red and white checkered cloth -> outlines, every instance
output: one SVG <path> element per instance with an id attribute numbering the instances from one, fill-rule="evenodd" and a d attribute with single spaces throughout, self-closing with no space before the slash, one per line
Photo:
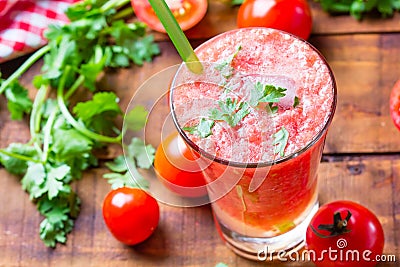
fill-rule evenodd
<path id="1" fill-rule="evenodd" d="M 0 0 L 0 63 L 19 56 L 34 51 L 47 43 L 43 35 L 49 24 L 64 24 L 68 22 L 68 18 L 65 16 L 64 12 L 69 5 L 80 0 Z"/>

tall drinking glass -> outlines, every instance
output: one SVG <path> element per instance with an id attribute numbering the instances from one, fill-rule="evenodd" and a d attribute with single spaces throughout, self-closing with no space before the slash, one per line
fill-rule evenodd
<path id="1" fill-rule="evenodd" d="M 204 70 L 202 74 L 191 74 L 183 64 L 176 74 L 171 87 L 170 102 L 172 117 L 179 133 L 189 148 L 196 154 L 207 183 L 207 188 L 217 228 L 227 245 L 238 254 L 251 259 L 259 259 L 267 254 L 299 248 L 303 242 L 307 226 L 318 207 L 318 169 L 328 128 L 332 120 L 336 105 L 336 86 L 332 72 L 323 56 L 310 44 L 291 35 L 277 30 L 262 28 L 245 28 L 224 33 L 209 40 L 196 49 L 196 54 L 203 63 Z"/>

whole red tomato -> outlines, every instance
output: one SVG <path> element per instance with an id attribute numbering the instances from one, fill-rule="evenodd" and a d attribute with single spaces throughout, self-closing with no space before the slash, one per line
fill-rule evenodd
<path id="1" fill-rule="evenodd" d="M 201 21 L 205 15 L 207 10 L 208 4 L 208 0 L 166 0 L 167 4 L 183 31 L 190 29 Z M 161 32 L 165 33 L 166 32 L 163 26 L 154 11 L 148 0 L 131 0 L 131 4 L 138 18 L 145 23 L 152 29 Z"/>
<path id="2" fill-rule="evenodd" d="M 249 27 L 266 27 L 281 30 L 295 35 L 305 40 L 309 38 L 312 28 L 312 16 L 310 8 L 306 0 L 245 0 L 238 10 L 237 21 L 238 28 Z"/>
<path id="3" fill-rule="evenodd" d="M 185 197 L 197 197 L 204 196 L 207 192 L 205 186 L 206 182 L 199 166 L 195 160 L 193 153 L 188 148 L 177 132 L 174 132 L 165 138 L 163 141 L 158 147 L 155 154 L 154 167 L 157 175 L 163 184 L 171 191 Z"/>
<path id="4" fill-rule="evenodd" d="M 330 202 L 322 206 L 313 217 L 306 233 L 306 248 L 310 251 L 310 255 L 315 255 L 311 258 L 318 267 L 368 267 L 375 266 L 383 252 L 384 244 L 384 234 L 383 229 L 377 217 L 369 210 L 360 204 L 350 201 L 342 201 Z"/>
<path id="5" fill-rule="evenodd" d="M 103 202 L 103 207 L 102 211 L 104 220 L 108 228 L 115 238 L 121 242 L 128 245 L 135 245 L 145 240 L 153 233 L 157 226 L 159 221 L 159 207 L 156 200 L 144 191 L 138 188 L 122 187 L 111 191 L 107 194 Z"/>
<path id="6" fill-rule="evenodd" d="M 393 87 L 391 92 L 390 99 L 390 105 L 389 103 L 390 108 L 390 112 L 392 120 L 395 126 L 400 130 L 400 80 L 398 80 Z"/>

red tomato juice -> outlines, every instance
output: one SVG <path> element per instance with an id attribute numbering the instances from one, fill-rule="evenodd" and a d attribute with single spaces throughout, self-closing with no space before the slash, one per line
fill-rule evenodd
<path id="1" fill-rule="evenodd" d="M 336 102 L 336 88 L 332 73 L 321 54 L 307 43 L 283 32 L 264 28 L 245 28 L 224 33 L 206 42 L 196 49 L 196 53 L 207 68 L 210 64 L 218 69 L 226 62 L 230 63 L 222 76 L 214 75 L 214 70 L 208 72 L 198 81 L 175 82 L 172 93 L 172 106 L 178 126 L 182 128 L 198 125 L 201 118 L 206 118 L 212 109 L 220 109 L 219 103 L 229 98 L 239 101 L 251 100 L 251 90 L 257 82 L 287 88 L 286 93 L 298 97 L 298 105 L 276 102 L 277 113 L 272 114 L 263 103 L 251 108 L 249 113 L 237 124 L 231 127 L 226 121 L 216 120 L 209 136 L 203 137 L 187 130 L 181 130 L 182 136 L 195 151 L 201 154 L 203 170 L 206 179 L 209 184 L 209 193 L 216 219 L 225 227 L 239 234 L 251 237 L 271 237 L 287 232 L 300 223 L 308 214 L 317 201 L 317 172 L 323 149 L 327 129 L 334 113 Z M 274 152 L 274 134 L 284 127 L 287 131 L 288 139 L 282 154 Z M 252 180 L 255 180 L 255 187 L 251 188 Z"/>

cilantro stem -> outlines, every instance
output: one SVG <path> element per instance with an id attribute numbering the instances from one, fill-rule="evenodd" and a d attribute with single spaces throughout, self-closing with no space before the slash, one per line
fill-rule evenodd
<path id="1" fill-rule="evenodd" d="M 70 88 L 67 92 L 64 97 L 64 99 L 69 99 L 71 96 L 79 87 L 84 81 L 85 79 L 84 75 L 80 75 L 78 78 Z"/>
<path id="2" fill-rule="evenodd" d="M 34 101 L 30 117 L 30 130 L 31 138 L 30 143 L 32 142 L 33 143 L 35 148 L 40 155 L 42 151 L 39 144 L 38 143 L 39 138 L 37 138 L 37 135 L 40 131 L 41 115 L 41 109 L 45 100 L 47 93 L 48 88 L 46 85 L 42 85 L 39 89 L 34 100 Z"/>
<path id="3" fill-rule="evenodd" d="M 123 9 L 117 13 L 111 18 L 113 21 L 126 18 L 127 17 L 128 17 L 135 13 L 134 12 L 133 8 L 131 6 L 127 7 Z"/>
<path id="4" fill-rule="evenodd" d="M 49 147 L 50 142 L 51 134 L 52 127 L 56 118 L 56 116 L 59 110 L 58 108 L 54 108 L 54 109 L 50 115 L 44 127 L 43 142 L 43 148 L 42 161 L 44 165 L 47 162 Z"/>
<path id="5" fill-rule="evenodd" d="M 99 9 L 103 12 L 105 12 L 109 10 L 115 8 L 113 9 L 118 9 L 119 7 L 124 6 L 124 5 L 129 3 L 131 1 L 129 0 L 111 0 L 109 1 L 108 1 Z"/>
<path id="6" fill-rule="evenodd" d="M 57 90 L 57 101 L 61 112 L 65 118 L 76 130 L 85 135 L 93 140 L 96 140 L 100 142 L 115 143 L 120 143 L 122 139 L 122 135 L 121 134 L 115 137 L 110 137 L 95 133 L 88 129 L 83 125 L 76 121 L 69 111 L 66 105 L 64 100 L 63 93 L 64 88 L 69 71 L 71 68 L 70 66 L 66 66 L 63 74 L 60 80 Z"/>
<path id="7" fill-rule="evenodd" d="M 29 161 L 37 163 L 41 163 L 41 161 L 34 159 L 30 157 L 28 157 L 24 155 L 18 154 L 11 152 L 9 152 L 3 149 L 0 149 L 0 153 L 1 153 L 10 157 L 14 157 L 13 158 L 25 161 Z"/>
<path id="8" fill-rule="evenodd" d="M 16 71 L 1 84 L 0 89 L 0 94 L 2 94 L 7 87 L 8 87 L 10 83 L 17 79 L 26 71 L 47 52 L 50 51 L 50 47 L 51 46 L 47 45 L 42 47 L 42 48 L 38 50 L 23 63 Z"/>

